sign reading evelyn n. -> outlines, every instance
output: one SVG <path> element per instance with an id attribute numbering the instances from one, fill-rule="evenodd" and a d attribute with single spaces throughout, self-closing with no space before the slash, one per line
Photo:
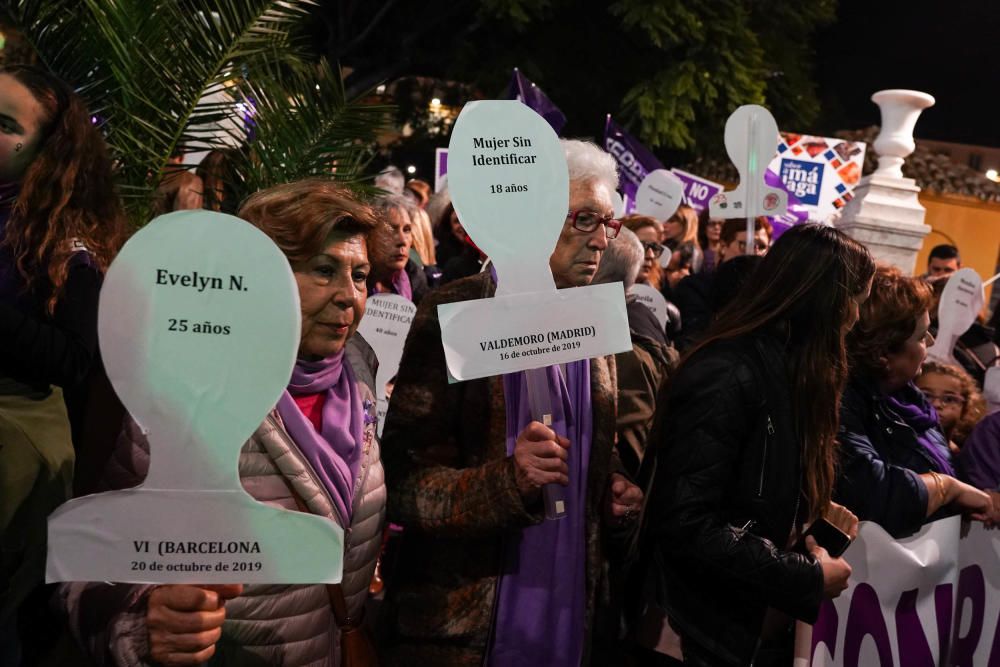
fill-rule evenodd
<path id="1" fill-rule="evenodd" d="M 270 239 L 252 225 L 232 216 L 206 211 L 183 211 L 159 217 L 131 238 L 109 269 L 101 293 L 98 328 L 101 353 L 113 388 L 149 439 L 149 473 L 141 486 L 69 500 L 49 517 L 47 580 L 147 583 L 337 583 L 342 576 L 343 530 L 325 517 L 278 509 L 257 502 L 241 487 L 237 463 L 242 446 L 277 402 L 291 375 L 299 343 L 300 321 L 298 293 L 288 262 Z"/>
<path id="2" fill-rule="evenodd" d="M 449 187 L 456 211 L 479 247 L 491 257 L 499 280 L 495 298 L 440 305 L 438 310 L 448 370 L 459 381 L 549 366 L 623 351 L 631 347 L 621 283 L 556 290 L 548 262 L 566 220 L 569 197 L 569 179 L 563 149 L 552 129 L 539 115 L 515 101 L 483 101 L 467 104 L 456 122 L 449 147 Z"/>

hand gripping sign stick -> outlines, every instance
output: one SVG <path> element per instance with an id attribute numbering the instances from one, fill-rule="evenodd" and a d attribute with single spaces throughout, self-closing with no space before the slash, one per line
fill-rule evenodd
<path id="1" fill-rule="evenodd" d="M 775 156 L 780 136 L 775 120 L 766 108 L 755 105 L 746 105 L 738 108 L 728 119 L 725 127 L 724 140 L 729 158 L 736 167 L 740 176 L 740 183 L 737 189 L 716 195 L 710 202 L 710 215 L 715 218 L 730 218 L 745 215 L 747 221 L 746 254 L 754 254 L 755 218 L 759 216 L 781 216 L 787 211 L 787 192 L 768 186 L 764 181 L 765 168 Z"/>
<path id="2" fill-rule="evenodd" d="M 622 283 L 557 290 L 548 263 L 568 215 L 569 181 L 563 149 L 551 127 L 534 111 L 515 101 L 480 101 L 467 104 L 456 121 L 449 146 L 449 186 L 456 211 L 475 243 L 489 255 L 499 278 L 495 298 L 439 305 L 442 340 L 449 372 L 458 381 L 526 371 L 531 418 L 543 423 L 551 422 L 551 394 L 545 367 L 620 352 L 631 348 Z M 546 516 L 557 519 L 566 512 L 563 488 L 545 488 Z"/>
<path id="3" fill-rule="evenodd" d="M 953 355 L 954 347 L 958 340 L 974 323 L 985 302 L 984 285 L 979 275 L 971 268 L 963 268 L 951 275 L 942 293 L 938 308 L 938 332 L 935 342 L 927 351 L 927 357 L 949 364 L 958 364 Z"/>
<path id="4" fill-rule="evenodd" d="M 140 583 L 338 583 L 342 577 L 343 530 L 328 518 L 266 506 L 253 499 L 240 484 L 237 461 L 242 446 L 277 402 L 291 375 L 300 339 L 299 295 L 288 262 L 270 239 L 252 225 L 230 215 L 205 211 L 183 211 L 159 217 L 132 237 L 109 269 L 101 292 L 98 323 L 100 350 L 111 382 L 122 402 L 147 435 L 149 444 L 149 474 L 138 487 L 71 499 L 49 517 L 47 581 L 106 581 Z"/>

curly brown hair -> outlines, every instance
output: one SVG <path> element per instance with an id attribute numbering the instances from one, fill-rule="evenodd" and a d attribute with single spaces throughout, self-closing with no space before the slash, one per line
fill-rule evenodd
<path id="1" fill-rule="evenodd" d="M 112 166 L 102 135 L 93 122 L 83 101 L 68 85 L 42 68 L 28 65 L 0 67 L 0 73 L 11 76 L 26 88 L 39 103 L 44 113 L 39 134 L 39 151 L 24 174 L 2 243 L 10 248 L 18 271 L 24 280 L 26 291 L 39 290 L 46 296 L 48 313 L 52 314 L 65 286 L 69 270 L 69 260 L 80 244 L 86 248 L 100 271 L 105 272 L 127 236 L 125 216 L 114 186 Z"/>
<path id="2" fill-rule="evenodd" d="M 887 373 L 885 354 L 899 351 L 903 345 L 914 333 L 919 319 L 932 305 L 931 289 L 922 279 L 906 276 L 896 267 L 881 265 L 877 269 L 873 280 L 870 298 L 859 308 L 859 320 L 847 337 L 847 345 L 852 374 L 879 380 L 884 379 Z"/>
<path id="3" fill-rule="evenodd" d="M 936 374 L 948 376 L 958 380 L 961 387 L 961 394 L 964 400 L 961 415 L 948 437 L 957 444 L 961 446 L 973 428 L 986 414 L 986 403 L 974 379 L 963 369 L 959 366 L 932 361 L 926 361 L 922 366 L 921 375 Z"/>
<path id="4" fill-rule="evenodd" d="M 247 199 L 239 210 L 239 216 L 257 227 L 270 237 L 285 255 L 293 268 L 304 263 L 321 252 L 331 231 L 336 230 L 350 234 L 358 234 L 366 238 L 375 229 L 378 218 L 370 206 L 358 200 L 351 191 L 328 180 L 313 178 L 275 186 L 256 193 Z"/>

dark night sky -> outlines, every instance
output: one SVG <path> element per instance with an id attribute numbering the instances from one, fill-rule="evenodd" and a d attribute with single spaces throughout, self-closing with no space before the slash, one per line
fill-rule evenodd
<path id="1" fill-rule="evenodd" d="M 1000 71 L 1000 3 L 995 0 L 972 0 L 891 2 L 884 0 L 840 0 L 837 23 L 822 30 L 816 37 L 817 75 L 824 112 L 815 129 L 825 132 L 859 128 L 879 122 L 878 108 L 870 100 L 871 93 L 886 88 L 912 88 L 935 96 L 936 105 L 922 113 L 914 134 L 921 138 L 1000 147 L 1000 108 L 996 105 Z"/>

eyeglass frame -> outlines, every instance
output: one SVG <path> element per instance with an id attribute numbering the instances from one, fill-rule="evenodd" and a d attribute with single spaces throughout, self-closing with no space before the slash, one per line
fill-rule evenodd
<path id="1" fill-rule="evenodd" d="M 584 209 L 585 210 L 569 211 L 566 219 L 570 219 L 572 227 L 578 231 L 588 234 L 592 233 L 596 230 L 598 225 L 603 224 L 605 227 L 605 235 L 607 239 L 612 240 L 617 237 L 622 226 L 621 222 L 612 216 L 606 217 L 602 217 L 593 211 Z M 599 218 L 597 224 L 590 229 L 581 228 L 578 224 L 578 217 L 582 214 L 587 214 Z"/>
<path id="2" fill-rule="evenodd" d="M 936 395 L 922 390 L 921 391 L 928 403 L 932 404 L 936 401 L 940 401 L 944 405 L 964 405 L 967 399 L 961 395 L 949 394 Z"/>
<path id="3" fill-rule="evenodd" d="M 648 251 L 652 251 L 654 260 L 661 257 L 666 249 L 666 246 L 660 243 L 653 241 L 643 241 L 642 243 L 644 255 Z"/>

